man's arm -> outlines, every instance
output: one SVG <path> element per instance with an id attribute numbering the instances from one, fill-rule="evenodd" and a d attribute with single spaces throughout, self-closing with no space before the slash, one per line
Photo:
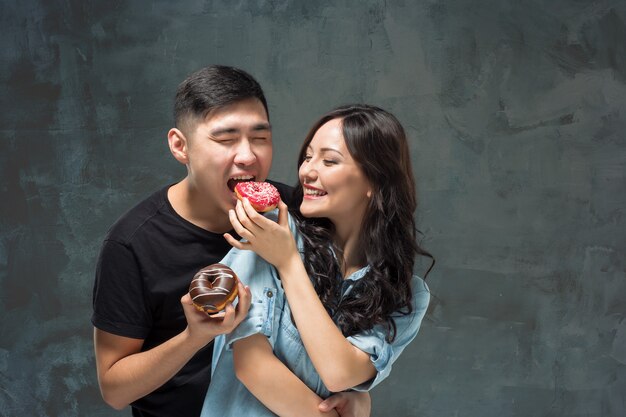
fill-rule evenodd
<path id="1" fill-rule="evenodd" d="M 371 398 L 368 392 L 348 391 L 336 393 L 319 404 L 319 409 L 325 412 L 331 409 L 335 409 L 339 413 L 341 417 L 369 417 L 371 412 Z"/>
<path id="2" fill-rule="evenodd" d="M 250 291 L 239 284 L 239 300 L 236 310 L 232 305 L 228 305 L 224 313 L 216 317 L 211 317 L 195 309 L 188 294 L 182 297 L 181 301 L 188 325 L 184 331 L 162 344 L 142 353 L 143 340 L 119 336 L 94 328 L 94 342 L 98 379 L 102 396 L 106 403 L 119 410 L 150 393 L 172 378 L 199 350 L 220 334 L 228 333 L 233 330 L 246 315 L 250 305 Z"/>

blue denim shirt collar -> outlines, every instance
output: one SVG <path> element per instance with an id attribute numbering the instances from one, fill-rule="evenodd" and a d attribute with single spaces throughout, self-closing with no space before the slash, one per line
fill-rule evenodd
<path id="1" fill-rule="evenodd" d="M 345 280 L 348 280 L 357 281 L 362 278 L 368 273 L 370 269 L 370 265 L 366 265 L 366 266 L 354 272 L 345 278 Z"/>
<path id="2" fill-rule="evenodd" d="M 352 273 L 343 280 L 346 280 L 357 281 L 362 278 L 368 273 L 370 269 L 370 265 L 366 265 L 366 266 Z M 337 260 L 337 258 L 334 247 L 333 248 L 331 244 L 331 251 L 336 260 Z"/>

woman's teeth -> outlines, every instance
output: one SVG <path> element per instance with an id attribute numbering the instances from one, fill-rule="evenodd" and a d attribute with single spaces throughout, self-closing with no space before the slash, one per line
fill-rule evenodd
<path id="1" fill-rule="evenodd" d="M 304 194 L 306 195 L 317 196 L 321 196 L 327 194 L 326 192 L 320 190 L 316 190 L 307 188 L 304 189 Z"/>

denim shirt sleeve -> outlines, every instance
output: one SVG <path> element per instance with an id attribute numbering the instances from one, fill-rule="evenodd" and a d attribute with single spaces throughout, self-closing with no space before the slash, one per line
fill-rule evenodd
<path id="1" fill-rule="evenodd" d="M 271 283 L 265 283 L 258 285 L 250 285 L 252 297 L 251 307 L 246 317 L 230 334 L 225 335 L 225 348 L 231 350 L 234 342 L 258 333 L 267 336 L 273 348 L 276 337 L 275 329 L 278 324 L 275 319 L 277 315 L 276 312 L 281 310 L 281 306 L 277 304 L 280 299 L 277 295 L 279 290 L 278 286 Z"/>
<path id="2" fill-rule="evenodd" d="M 408 344 L 414 339 L 418 332 L 430 300 L 430 293 L 426 284 L 421 278 L 414 276 L 412 280 L 413 296 L 413 312 L 408 315 L 394 314 L 393 318 L 396 326 L 396 334 L 394 339 L 390 344 L 386 339 L 387 332 L 383 326 L 377 326 L 372 329 L 347 338 L 348 341 L 361 350 L 369 354 L 372 362 L 377 371 L 376 377 L 353 388 L 357 391 L 369 391 L 381 382 L 390 374 L 393 364 Z"/>

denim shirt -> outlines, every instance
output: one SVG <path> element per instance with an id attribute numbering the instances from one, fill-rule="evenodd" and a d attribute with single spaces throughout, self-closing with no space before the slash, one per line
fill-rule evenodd
<path id="1" fill-rule="evenodd" d="M 241 281 L 251 288 L 252 302 L 248 315 L 232 333 L 215 338 L 212 366 L 212 380 L 205 398 L 201 417 L 220 416 L 275 416 L 272 412 L 253 396 L 235 376 L 232 351 L 232 344 L 237 340 L 259 333 L 264 334 L 273 348 L 274 354 L 299 378 L 322 398 L 326 398 L 332 394 L 324 385 L 305 349 L 298 330 L 292 321 L 290 307 L 275 268 L 251 251 L 241 251 L 233 248 L 221 262 L 231 267 Z M 385 379 L 391 371 L 393 364 L 408 344 L 415 338 L 429 303 L 430 295 L 428 288 L 421 278 L 413 276 L 411 284 L 413 310 L 411 314 L 405 315 L 399 313 L 393 315 L 396 326 L 396 335 L 392 343 L 386 341 L 387 331 L 382 325 L 346 338 L 350 343 L 368 354 L 377 372 L 375 377 L 352 389 L 360 391 L 368 391 Z M 347 277 L 344 281 L 342 295 L 347 295 L 358 281 L 370 270 L 368 265 Z M 289 224 L 300 251 L 302 252 L 302 241 L 290 217 Z M 276 220 L 278 212 L 274 211 L 265 216 Z"/>

